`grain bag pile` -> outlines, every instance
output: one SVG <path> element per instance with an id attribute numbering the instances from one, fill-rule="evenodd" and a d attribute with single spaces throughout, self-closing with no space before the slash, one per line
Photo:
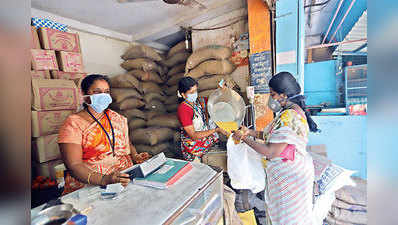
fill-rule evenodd
<path id="1" fill-rule="evenodd" d="M 187 59 L 191 56 L 191 50 L 186 48 L 185 41 L 182 41 L 170 49 L 167 55 L 167 59 L 162 63 L 167 66 L 169 70 L 167 75 L 165 84 L 163 87 L 167 96 L 168 96 L 165 103 L 167 112 L 171 113 L 175 113 L 177 111 L 178 103 L 177 96 L 178 82 L 184 75 L 186 64 Z"/>
<path id="2" fill-rule="evenodd" d="M 143 45 L 135 45 L 130 47 L 122 57 L 125 61 L 121 65 L 128 73 L 121 75 L 112 78 L 112 95 L 114 99 L 113 107 L 123 115 L 128 118 L 129 124 L 130 139 L 136 148 L 138 153 L 143 152 L 148 152 L 153 155 L 163 152 L 169 157 L 175 157 L 174 150 L 173 138 L 180 125 L 176 115 L 169 112 L 176 112 L 177 100 L 175 95 L 168 86 L 169 76 L 179 74 L 181 78 L 185 69 L 185 62 L 189 55 L 188 51 L 181 50 L 181 45 L 178 45 L 169 52 L 175 52 L 172 54 L 162 55 L 156 52 L 153 48 Z M 170 82 L 174 85 L 177 84 L 178 80 Z M 113 90 L 116 90 L 115 94 Z"/>
<path id="3" fill-rule="evenodd" d="M 199 96 L 207 97 L 218 87 L 218 83 L 223 79 L 229 87 L 237 86 L 230 76 L 230 75 L 235 69 L 234 64 L 229 60 L 232 54 L 232 50 L 228 47 L 217 45 L 211 45 L 200 48 L 191 54 L 187 61 L 185 69 L 185 76 L 189 76 L 197 80 L 199 84 L 198 86 Z"/>

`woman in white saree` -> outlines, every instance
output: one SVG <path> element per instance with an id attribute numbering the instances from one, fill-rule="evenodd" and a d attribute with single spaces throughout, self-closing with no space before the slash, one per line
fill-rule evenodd
<path id="1" fill-rule="evenodd" d="M 240 130 L 234 133 L 234 139 L 241 140 L 247 144 L 259 153 L 263 155 L 266 160 L 265 169 L 266 178 L 265 199 L 267 214 L 267 224 L 278 225 L 300 224 L 305 225 L 309 225 L 313 224 L 312 208 L 314 173 L 314 168 L 311 156 L 306 151 L 306 145 L 308 141 L 308 135 L 309 131 L 315 132 L 318 131 L 317 126 L 311 118 L 309 113 L 305 111 L 305 105 L 304 96 L 300 95 L 301 89 L 294 77 L 289 72 L 282 72 L 277 74 L 270 80 L 269 85 L 271 92 L 268 104 L 268 107 L 276 113 L 274 120 L 269 124 L 263 132 L 259 132 L 242 127 Z M 252 136 L 263 140 L 263 143 L 258 142 L 247 136 Z"/>

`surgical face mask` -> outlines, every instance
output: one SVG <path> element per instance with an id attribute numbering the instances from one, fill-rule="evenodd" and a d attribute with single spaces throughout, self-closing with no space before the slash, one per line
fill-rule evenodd
<path id="1" fill-rule="evenodd" d="M 198 93 L 196 92 L 191 94 L 186 94 L 186 100 L 190 102 L 196 102 L 198 95 Z"/>
<path id="2" fill-rule="evenodd" d="M 282 109 L 282 107 L 279 101 L 276 100 L 271 97 L 270 96 L 268 102 L 268 106 L 273 112 L 277 113 L 278 112 Z"/>
<path id="3" fill-rule="evenodd" d="M 91 102 L 91 104 L 87 104 L 91 107 L 98 113 L 102 113 L 112 102 L 112 100 L 111 96 L 107 93 L 99 93 L 101 94 L 97 94 L 89 95 Z"/>

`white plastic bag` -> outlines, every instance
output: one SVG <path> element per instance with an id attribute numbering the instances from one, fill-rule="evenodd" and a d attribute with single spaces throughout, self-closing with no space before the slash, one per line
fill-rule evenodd
<path id="1" fill-rule="evenodd" d="M 231 180 L 231 184 L 233 188 L 238 189 L 250 189 L 253 193 L 257 193 L 265 189 L 265 174 L 264 169 L 262 165 L 262 155 L 258 153 L 245 143 L 235 144 L 231 134 L 227 143 L 227 164 L 228 174 Z"/>

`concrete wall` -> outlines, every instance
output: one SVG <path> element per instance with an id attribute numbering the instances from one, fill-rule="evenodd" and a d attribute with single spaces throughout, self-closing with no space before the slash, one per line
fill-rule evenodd
<path id="1" fill-rule="evenodd" d="M 341 166 L 347 169 L 359 171 L 353 176 L 358 176 L 365 179 L 367 178 L 367 135 L 367 116 L 314 116 L 313 119 L 321 130 L 321 133 L 311 133 L 309 137 L 309 145 L 325 144 L 327 148 L 328 157 L 337 165 Z"/>
<path id="2" fill-rule="evenodd" d="M 90 74 L 93 73 L 98 73 L 107 75 L 112 76 L 126 72 L 119 66 L 123 61 L 120 57 L 129 46 L 129 42 L 114 39 L 90 33 L 71 29 L 68 30 L 71 32 L 76 32 L 79 34 L 85 71 Z"/>

